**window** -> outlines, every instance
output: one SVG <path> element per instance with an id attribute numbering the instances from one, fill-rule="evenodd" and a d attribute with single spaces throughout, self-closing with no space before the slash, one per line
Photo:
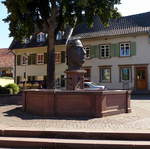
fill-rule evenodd
<path id="1" fill-rule="evenodd" d="M 33 53 L 34 54 L 30 54 L 28 57 L 28 63 L 29 65 L 36 64 L 37 59 L 36 61 L 37 57 L 37 55 Z"/>
<path id="2" fill-rule="evenodd" d="M 61 63 L 61 53 L 60 52 L 56 52 L 55 55 L 55 62 L 57 63 Z"/>
<path id="3" fill-rule="evenodd" d="M 109 58 L 110 56 L 110 45 L 100 45 L 100 53 L 102 58 Z"/>
<path id="4" fill-rule="evenodd" d="M 26 44 L 27 44 L 31 41 L 30 40 L 29 38 L 25 38 L 24 40 L 23 38 L 23 43 Z"/>
<path id="5" fill-rule="evenodd" d="M 90 82 L 91 73 L 91 69 L 89 68 L 82 68 L 87 72 L 84 74 L 85 80 L 89 80 Z"/>
<path id="6" fill-rule="evenodd" d="M 101 67 L 100 70 L 100 82 L 111 82 L 111 68 L 109 67 Z"/>
<path id="7" fill-rule="evenodd" d="M 66 85 L 65 80 L 65 76 L 63 75 L 61 75 L 61 87 L 65 87 L 65 83 Z"/>
<path id="8" fill-rule="evenodd" d="M 36 77 L 35 79 L 35 76 L 28 76 L 28 81 L 30 82 L 31 81 L 35 81 Z"/>
<path id="9" fill-rule="evenodd" d="M 30 82 L 32 80 L 30 75 L 29 77 L 28 75 L 28 81 Z"/>
<path id="10" fill-rule="evenodd" d="M 44 33 L 40 33 L 38 34 L 37 35 L 37 42 L 44 42 L 45 40 L 45 34 Z"/>
<path id="11" fill-rule="evenodd" d="M 86 52 L 86 57 L 87 59 L 90 58 L 90 48 L 88 47 L 84 47 L 84 49 Z"/>
<path id="12" fill-rule="evenodd" d="M 22 55 L 21 58 L 22 58 L 21 60 L 22 64 L 21 62 L 22 65 L 27 65 L 28 61 L 28 56 L 26 55 Z"/>
<path id="13" fill-rule="evenodd" d="M 57 34 L 56 39 L 58 40 L 62 40 L 64 35 L 64 32 L 63 31 L 59 31 Z"/>
<path id="14" fill-rule="evenodd" d="M 120 56 L 130 56 L 130 43 L 121 43 L 120 46 Z"/>
<path id="15" fill-rule="evenodd" d="M 120 80 L 123 81 L 127 81 L 131 80 L 131 68 L 129 67 L 121 67 L 120 70 Z"/>
<path id="16" fill-rule="evenodd" d="M 40 34 L 38 34 L 37 37 L 37 42 L 40 42 Z"/>
<path id="17" fill-rule="evenodd" d="M 37 54 L 37 64 L 44 64 L 44 54 Z"/>

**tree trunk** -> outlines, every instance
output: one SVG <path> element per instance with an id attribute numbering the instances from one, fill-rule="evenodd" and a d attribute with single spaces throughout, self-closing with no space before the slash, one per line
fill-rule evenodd
<path id="1" fill-rule="evenodd" d="M 52 26 L 49 30 L 48 35 L 48 45 L 47 52 L 48 56 L 47 65 L 47 88 L 50 89 L 54 89 L 55 87 L 55 30 Z"/>

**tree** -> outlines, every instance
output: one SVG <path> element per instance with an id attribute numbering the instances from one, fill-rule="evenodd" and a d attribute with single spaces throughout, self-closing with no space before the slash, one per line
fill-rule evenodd
<path id="1" fill-rule="evenodd" d="M 78 24 L 82 22 L 83 18 L 83 16 L 86 17 L 87 23 L 90 27 L 92 25 L 92 21 L 93 21 L 92 17 L 96 15 L 98 15 L 103 23 L 106 25 L 107 24 L 109 19 L 111 18 L 118 17 L 119 14 L 114 6 L 115 4 L 119 4 L 121 0 L 6 0 L 2 2 L 7 8 L 8 12 L 8 16 L 4 20 L 4 21 L 9 23 L 10 36 L 12 36 L 17 40 L 28 37 L 37 31 L 39 31 L 44 32 L 48 34 L 48 46 L 47 51 L 48 55 L 47 74 L 47 84 L 48 88 L 54 88 L 55 72 L 55 46 L 56 36 L 58 32 L 64 30 L 64 29 L 67 24 L 73 27 Z"/>

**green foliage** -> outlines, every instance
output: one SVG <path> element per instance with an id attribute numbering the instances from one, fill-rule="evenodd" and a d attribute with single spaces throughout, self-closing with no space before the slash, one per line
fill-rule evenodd
<path id="1" fill-rule="evenodd" d="M 0 77 L 0 79 L 13 79 L 13 77 L 9 77 L 5 76 L 4 77 Z"/>
<path id="2" fill-rule="evenodd" d="M 10 90 L 4 87 L 0 86 L 0 94 L 10 94 Z"/>
<path id="3" fill-rule="evenodd" d="M 66 26 L 64 25 L 68 24 L 74 27 L 76 22 L 77 24 L 82 22 L 83 16 L 86 17 L 87 23 L 87 24 L 92 25 L 93 22 L 92 17 L 96 15 L 100 16 L 102 22 L 106 25 L 107 25 L 110 18 L 114 18 L 119 16 L 119 14 L 114 6 L 115 4 L 119 4 L 121 0 L 54 0 L 4 0 L 2 3 L 7 7 L 8 13 L 8 17 L 4 19 L 4 21 L 9 23 L 10 35 L 18 39 L 32 35 L 35 31 L 36 30 L 48 32 L 49 28 L 53 28 L 54 27 L 55 32 L 61 30 Z"/>
<path id="4" fill-rule="evenodd" d="M 9 90 L 9 94 L 11 95 L 15 94 L 13 92 L 13 89 L 11 88 L 5 88 Z"/>
<path id="5" fill-rule="evenodd" d="M 92 26 L 93 22 L 93 16 L 98 15 L 104 25 L 108 25 L 109 18 L 114 18 L 119 16 L 119 14 L 114 6 L 115 4 L 119 4 L 121 0 L 5 0 L 2 2 L 7 8 L 8 12 L 8 16 L 3 20 L 9 24 L 10 36 L 13 36 L 16 40 L 21 40 L 32 35 L 37 32 L 44 32 L 48 33 L 48 47 L 47 51 L 48 55 L 47 74 L 47 88 L 54 88 L 55 62 L 54 56 L 55 50 L 55 41 L 58 31 L 62 31 L 68 25 L 73 27 L 83 21 L 83 18 L 85 18 L 89 26 Z"/>
<path id="6" fill-rule="evenodd" d="M 17 84 L 14 83 L 10 84 L 9 84 L 4 87 L 8 89 L 10 94 L 18 94 L 20 89 L 19 90 L 19 86 Z"/>

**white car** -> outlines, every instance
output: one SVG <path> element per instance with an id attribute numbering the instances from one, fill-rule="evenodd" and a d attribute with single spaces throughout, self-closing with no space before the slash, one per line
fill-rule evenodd
<path id="1" fill-rule="evenodd" d="M 107 88 L 105 86 L 94 84 L 96 83 L 90 82 L 84 82 L 84 89 L 87 90 L 105 90 Z"/>

